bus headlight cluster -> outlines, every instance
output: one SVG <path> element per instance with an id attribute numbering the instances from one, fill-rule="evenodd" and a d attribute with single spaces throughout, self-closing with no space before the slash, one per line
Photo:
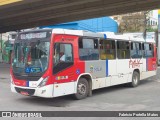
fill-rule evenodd
<path id="1" fill-rule="evenodd" d="M 38 86 L 38 87 L 42 87 L 46 85 L 47 82 L 49 77 L 47 77 L 43 79 Z"/>

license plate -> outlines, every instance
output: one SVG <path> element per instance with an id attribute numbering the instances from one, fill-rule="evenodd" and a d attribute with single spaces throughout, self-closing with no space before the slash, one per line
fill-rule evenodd
<path id="1" fill-rule="evenodd" d="M 29 96 L 28 92 L 21 91 L 20 94 L 27 96 Z"/>

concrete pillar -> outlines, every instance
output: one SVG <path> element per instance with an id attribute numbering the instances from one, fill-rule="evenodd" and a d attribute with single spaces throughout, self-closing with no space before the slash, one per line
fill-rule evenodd
<path id="1" fill-rule="evenodd" d="M 0 34 L 0 40 L 1 44 L 0 49 L 1 47 L 0 54 L 0 62 L 2 62 L 2 34 Z"/>

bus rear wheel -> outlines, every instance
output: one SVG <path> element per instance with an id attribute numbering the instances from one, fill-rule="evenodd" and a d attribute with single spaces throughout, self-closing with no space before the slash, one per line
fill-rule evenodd
<path id="1" fill-rule="evenodd" d="M 139 85 L 140 77 L 139 73 L 135 71 L 134 70 L 132 77 L 132 82 L 130 83 L 129 84 L 130 87 L 137 87 Z"/>
<path id="2" fill-rule="evenodd" d="M 84 78 L 80 78 L 77 85 L 77 92 L 78 93 L 74 94 L 74 98 L 78 100 L 86 98 L 88 94 L 89 90 L 89 86 L 88 81 Z"/>

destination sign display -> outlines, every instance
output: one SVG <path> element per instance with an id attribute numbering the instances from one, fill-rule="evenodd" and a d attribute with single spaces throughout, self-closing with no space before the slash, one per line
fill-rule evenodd
<path id="1" fill-rule="evenodd" d="M 47 38 L 47 32 L 35 32 L 33 33 L 23 33 L 19 35 L 21 36 L 19 36 L 21 40 L 26 40 L 29 39 L 27 40 L 31 39 L 42 38 Z"/>

